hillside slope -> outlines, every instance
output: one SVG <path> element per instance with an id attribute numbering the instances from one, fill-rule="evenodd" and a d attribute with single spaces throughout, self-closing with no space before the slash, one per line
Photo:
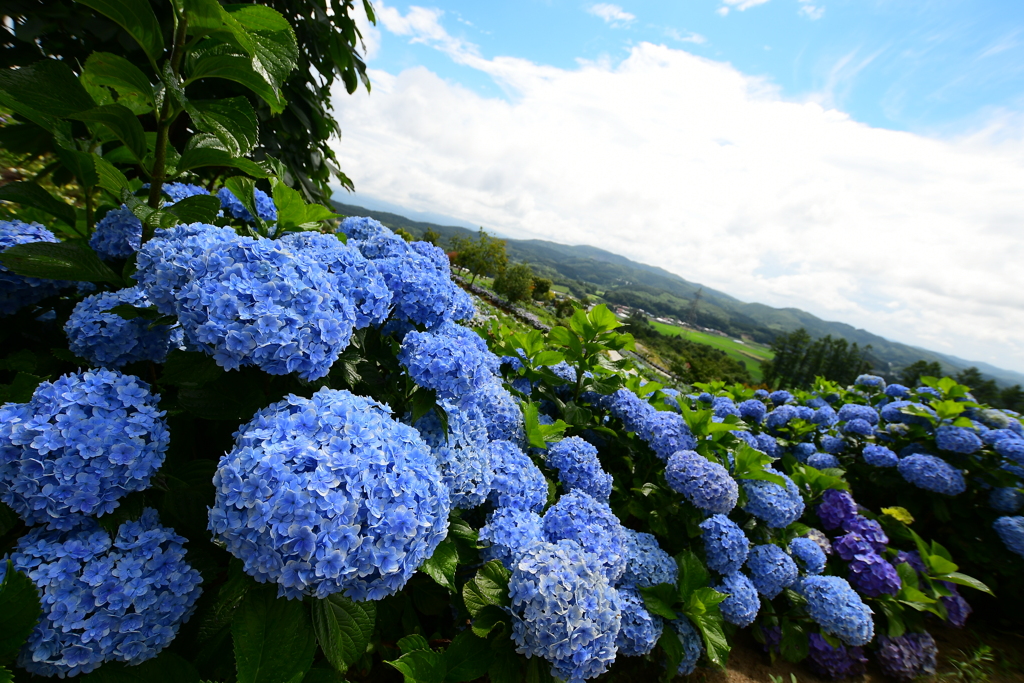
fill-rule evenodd
<path id="1" fill-rule="evenodd" d="M 722 331 L 732 336 L 746 335 L 762 343 L 769 343 L 777 335 L 803 327 L 814 337 L 830 335 L 871 348 L 871 360 L 878 369 L 894 372 L 918 360 L 937 362 L 949 374 L 974 365 L 986 376 L 1005 386 L 1024 383 L 1024 374 L 999 368 L 986 363 L 966 360 L 889 340 L 865 330 L 841 322 L 827 321 L 797 308 L 774 308 L 763 304 L 743 302 L 727 294 L 690 281 L 660 268 L 639 263 L 596 247 L 565 245 L 543 240 L 522 240 L 506 239 L 507 251 L 511 260 L 528 263 L 539 274 L 559 284 L 577 285 L 593 294 L 597 292 L 610 303 L 639 307 L 651 313 L 686 320 L 692 315 L 695 323 Z M 431 228 L 441 235 L 443 245 L 453 236 L 473 236 L 473 231 L 461 227 L 440 225 L 412 220 L 397 214 L 371 210 L 334 201 L 335 208 L 344 215 L 373 217 L 391 228 L 403 228 L 418 237 Z M 696 310 L 691 310 L 698 291 L 701 297 Z"/>

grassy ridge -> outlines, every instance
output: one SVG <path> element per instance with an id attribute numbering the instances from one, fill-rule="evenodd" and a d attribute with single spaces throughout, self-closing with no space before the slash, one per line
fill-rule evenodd
<path id="1" fill-rule="evenodd" d="M 668 336 L 684 336 L 691 341 L 708 345 L 721 350 L 731 357 L 745 365 L 755 382 L 760 382 L 762 377 L 761 362 L 772 358 L 773 354 L 767 347 L 752 343 L 738 343 L 730 339 L 651 320 L 650 324 L 661 333 Z"/>

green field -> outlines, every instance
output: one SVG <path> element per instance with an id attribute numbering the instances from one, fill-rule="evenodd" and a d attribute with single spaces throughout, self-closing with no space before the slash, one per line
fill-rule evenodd
<path id="1" fill-rule="evenodd" d="M 670 336 L 682 336 L 687 339 L 694 342 L 708 345 L 721 350 L 731 357 L 743 363 L 748 369 L 755 382 L 760 382 L 762 377 L 761 362 L 772 358 L 773 354 L 769 348 L 753 342 L 738 343 L 732 339 L 666 324 L 651 320 L 650 324 L 660 333 Z"/>

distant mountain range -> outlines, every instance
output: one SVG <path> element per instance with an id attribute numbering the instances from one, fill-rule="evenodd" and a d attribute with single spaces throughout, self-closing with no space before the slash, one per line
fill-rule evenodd
<path id="1" fill-rule="evenodd" d="M 844 323 L 827 321 L 796 308 L 774 308 L 763 304 L 743 302 L 729 295 L 687 280 L 663 269 L 636 262 L 592 246 L 570 246 L 547 241 L 505 239 L 510 260 L 530 264 L 535 273 L 580 293 L 598 294 L 611 303 L 640 308 L 658 316 L 670 316 L 722 331 L 734 337 L 746 336 L 768 344 L 774 337 L 803 327 L 814 338 L 830 335 L 864 347 L 870 345 L 870 357 L 877 370 L 891 375 L 915 361 L 938 362 L 949 375 L 972 365 L 1002 386 L 1024 385 L 1024 374 L 977 361 L 971 361 L 893 341 Z M 471 237 L 476 233 L 466 228 L 412 220 L 398 214 L 364 208 L 335 201 L 336 211 L 348 216 L 369 216 L 394 229 L 401 228 L 420 238 L 430 228 L 440 234 L 444 245 L 454 236 Z"/>

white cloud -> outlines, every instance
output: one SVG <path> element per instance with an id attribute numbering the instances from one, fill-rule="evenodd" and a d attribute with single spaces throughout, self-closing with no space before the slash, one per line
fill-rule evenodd
<path id="1" fill-rule="evenodd" d="M 345 137 L 338 147 L 341 164 L 361 192 L 416 210 L 449 214 L 513 237 L 592 245 L 666 269 L 748 301 L 803 308 L 827 319 L 840 320 L 898 340 L 1024 371 L 1024 244 L 1019 227 L 1024 213 L 1024 123 L 1007 112 L 993 126 L 956 140 L 941 140 L 870 127 L 815 102 L 785 102 L 771 83 L 744 75 L 729 65 L 643 42 L 619 65 L 592 61 L 568 70 L 508 57 L 483 60 L 472 47 L 435 30 L 436 19 L 412 13 L 383 22 L 490 74 L 510 97 L 485 97 L 418 66 L 395 75 L 372 70 L 373 94 L 340 95 L 336 108 Z"/>
<path id="2" fill-rule="evenodd" d="M 770 0 L 723 0 L 725 12 L 719 10 L 721 14 L 726 15 L 730 7 L 739 11 L 743 11 L 752 7 L 767 3 Z"/>
<path id="3" fill-rule="evenodd" d="M 724 6 L 722 6 L 716 10 L 716 13 L 723 17 L 728 15 L 730 11 L 728 7 Z"/>
<path id="4" fill-rule="evenodd" d="M 607 23 L 615 27 L 626 25 L 636 19 L 635 15 L 625 11 L 619 6 L 608 3 L 597 3 L 589 7 L 587 11 L 591 14 L 597 16 Z"/>
<path id="5" fill-rule="evenodd" d="M 691 43 L 699 45 L 705 44 L 707 40 L 704 36 L 694 32 L 683 33 L 674 28 L 669 28 L 665 30 L 665 35 L 678 42 Z"/>
<path id="6" fill-rule="evenodd" d="M 825 8 L 823 7 L 812 4 L 812 0 L 799 0 L 800 4 L 799 14 L 813 21 L 821 18 L 824 14 Z"/>

